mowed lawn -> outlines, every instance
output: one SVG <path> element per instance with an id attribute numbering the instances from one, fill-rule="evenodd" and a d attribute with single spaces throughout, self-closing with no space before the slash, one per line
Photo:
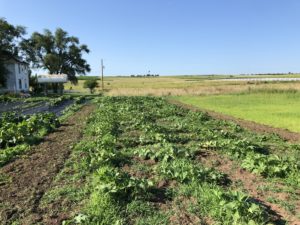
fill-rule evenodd
<path id="1" fill-rule="evenodd" d="M 268 92 L 241 94 L 214 95 L 208 96 L 184 96 L 174 97 L 174 98 L 183 102 L 189 104 L 205 109 L 211 110 L 247 120 L 254 121 L 259 123 L 281 128 L 285 128 L 291 131 L 300 132 L 300 92 L 286 91 L 282 91 L 280 92 Z"/>

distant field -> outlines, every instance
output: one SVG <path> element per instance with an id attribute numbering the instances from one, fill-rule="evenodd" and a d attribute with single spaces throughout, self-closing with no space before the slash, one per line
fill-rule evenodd
<path id="1" fill-rule="evenodd" d="M 114 96 L 121 95 L 127 95 L 129 96 L 138 95 L 166 96 L 199 95 L 223 94 L 226 93 L 236 93 L 255 90 L 276 89 L 284 90 L 291 89 L 300 90 L 300 82 L 292 81 L 294 82 L 260 82 L 238 81 L 225 81 L 221 79 L 242 77 L 242 76 L 223 76 L 173 76 L 133 78 L 134 77 L 105 77 L 104 82 L 105 91 L 106 95 Z M 73 85 L 69 83 L 65 85 L 65 90 L 68 91 L 84 93 L 88 93 L 88 90 L 83 88 L 84 79 L 91 79 L 91 77 L 85 77 L 80 79 L 77 86 Z M 287 78 L 294 77 L 300 77 L 299 75 L 287 75 L 265 76 L 260 75 L 259 77 L 283 77 Z M 99 87 L 96 92 L 97 94 L 102 89 Z M 97 80 L 100 86 L 101 81 Z M 243 76 L 244 79 L 249 76 Z M 259 76 L 250 76 L 253 78 Z"/>
<path id="2" fill-rule="evenodd" d="M 247 120 L 254 121 L 259 123 L 281 128 L 285 128 L 292 131 L 300 132 L 300 92 L 288 91 L 275 92 L 267 91 L 258 92 L 239 94 L 213 95 L 209 96 L 187 96 L 173 97 L 176 99 L 188 104 L 194 105 L 200 108 L 207 109 L 222 113 Z"/>

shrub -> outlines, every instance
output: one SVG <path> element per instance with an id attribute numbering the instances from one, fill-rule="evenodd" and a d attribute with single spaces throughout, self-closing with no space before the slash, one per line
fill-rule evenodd
<path id="1" fill-rule="evenodd" d="M 98 85 L 98 84 L 97 80 L 85 80 L 84 85 L 83 87 L 86 88 L 90 89 L 90 92 L 91 94 L 94 93 L 94 89 L 99 86 Z"/>

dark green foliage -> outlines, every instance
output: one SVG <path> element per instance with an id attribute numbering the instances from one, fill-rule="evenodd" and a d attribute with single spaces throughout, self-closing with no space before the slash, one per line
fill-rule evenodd
<path id="1" fill-rule="evenodd" d="M 14 114 L 5 114 L 4 118 L 1 119 L 0 136 L 0 149 L 5 147 L 12 146 L 23 143 L 28 143 L 35 135 L 39 135 L 40 131 L 46 133 L 51 131 L 59 126 L 59 122 L 55 115 L 51 113 L 43 113 L 41 114 L 37 114 L 30 116 L 22 116 L 14 117 Z"/>
<path id="2" fill-rule="evenodd" d="M 25 28 L 21 26 L 14 26 L 8 23 L 5 19 L 1 18 L 0 19 L 0 49 L 1 51 L 5 51 L 10 53 L 13 55 L 17 55 L 18 51 L 18 38 L 22 37 L 23 34 L 25 34 Z"/>
<path id="3" fill-rule="evenodd" d="M 78 76 L 78 80 L 99 80 L 101 79 L 97 76 Z"/>
<path id="4" fill-rule="evenodd" d="M 5 67 L 4 62 L 4 60 L 1 60 L 1 56 L 0 57 L 0 87 L 3 86 L 1 87 L 5 87 L 7 78 L 8 71 Z M 1 54 L 1 51 L 0 53 Z"/>
<path id="5" fill-rule="evenodd" d="M 14 26 L 8 23 L 5 19 L 1 18 L 0 19 L 0 86 L 5 86 L 8 72 L 4 65 L 4 63 L 8 60 L 13 57 L 17 57 L 19 53 L 19 47 L 18 42 L 19 44 L 20 39 L 25 33 L 25 28 L 21 26 Z"/>
<path id="6" fill-rule="evenodd" d="M 35 76 L 30 76 L 29 79 L 29 85 L 31 88 L 32 93 L 37 94 L 42 93 L 43 89 L 43 87 L 39 85 L 37 81 L 37 77 Z"/>
<path id="7" fill-rule="evenodd" d="M 67 32 L 60 28 L 59 28 L 53 33 L 47 29 L 42 33 L 34 32 L 29 39 L 25 40 L 21 43 L 22 48 L 26 54 L 27 60 L 31 62 L 33 67 L 48 70 L 50 74 L 67 74 L 70 81 L 77 84 L 77 79 L 76 74 L 84 74 L 90 71 L 90 67 L 87 63 L 85 59 L 82 58 L 83 53 L 89 53 L 88 46 L 80 44 L 79 39 L 73 36 L 69 36 Z"/>
<path id="8" fill-rule="evenodd" d="M 84 88 L 88 88 L 89 89 L 91 94 L 94 93 L 94 89 L 99 86 L 98 85 L 98 84 L 97 80 L 89 79 L 91 80 L 85 80 L 85 81 L 83 85 Z"/>

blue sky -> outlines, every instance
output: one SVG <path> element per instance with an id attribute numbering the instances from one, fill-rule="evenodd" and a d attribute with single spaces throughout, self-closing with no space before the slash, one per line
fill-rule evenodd
<path id="1" fill-rule="evenodd" d="M 36 31 L 42 32 L 45 27 L 52 30 L 58 27 L 65 29 L 72 35 L 79 37 L 81 42 L 87 44 L 91 50 L 90 54 L 85 56 L 92 68 L 91 75 L 98 75 L 100 71 L 100 59 L 104 59 L 106 67 L 105 73 L 111 75 L 145 74 L 149 69 L 152 73 L 164 75 L 189 74 L 228 74 L 251 73 L 284 72 L 300 72 L 300 0 L 294 0 L 84 0 L 53 0 L 49 1 L 35 0 L 0 0 L 0 17 L 4 17 L 12 24 L 26 26 L 28 33 Z"/>

